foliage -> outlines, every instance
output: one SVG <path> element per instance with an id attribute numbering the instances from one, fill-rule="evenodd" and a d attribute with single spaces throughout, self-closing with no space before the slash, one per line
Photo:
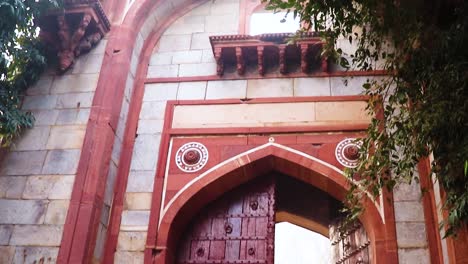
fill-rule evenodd
<path id="1" fill-rule="evenodd" d="M 27 128 L 33 125 L 34 119 L 31 113 L 20 111 L 21 97 L 27 87 L 31 85 L 38 80 L 39 76 L 46 66 L 46 62 L 43 51 L 38 40 L 38 29 L 34 22 L 34 18 L 38 17 L 45 11 L 50 8 L 57 7 L 59 3 L 55 0 L 40 1 L 30 0 L 0 0 L 0 108 L 0 146 L 5 146 L 11 143 L 11 140 L 20 133 L 23 128 Z"/>
<path id="2" fill-rule="evenodd" d="M 392 191 L 397 184 L 418 180 L 415 168 L 420 160 L 433 154 L 432 168 L 446 194 L 445 205 L 449 215 L 443 224 L 447 235 L 451 235 L 460 227 L 468 223 L 468 176 L 466 172 L 468 152 L 468 67 L 468 2 L 460 0 L 416 0 L 404 1 L 382 0 L 316 0 L 312 1 L 296 0 L 264 0 L 268 9 L 289 11 L 320 33 L 325 42 L 324 55 L 334 58 L 342 67 L 366 71 L 376 69 L 379 65 L 391 75 L 381 80 L 370 80 L 362 86 L 370 97 L 367 110 L 374 116 L 366 137 L 362 141 L 361 156 L 358 168 L 348 171 L 351 178 L 357 174 L 360 187 L 354 186 L 348 196 L 348 201 L 351 218 L 357 217 L 362 210 L 359 203 L 365 189 L 375 198 L 385 190 Z M 339 45 L 344 40 L 354 44 L 357 48 L 348 55 Z"/>

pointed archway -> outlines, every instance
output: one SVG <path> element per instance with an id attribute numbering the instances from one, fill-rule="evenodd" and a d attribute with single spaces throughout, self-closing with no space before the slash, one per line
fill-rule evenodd
<path id="1" fill-rule="evenodd" d="M 173 263 L 178 240 L 184 228 L 196 213 L 202 208 L 225 193 L 240 185 L 272 171 L 276 171 L 307 183 L 327 193 L 339 201 L 343 200 L 350 186 L 342 172 L 337 168 L 323 161 L 291 148 L 274 143 L 269 143 L 243 153 L 223 162 L 195 178 L 176 194 L 162 211 L 162 215 L 158 230 L 154 263 Z M 372 263 L 398 263 L 396 237 L 394 228 L 393 211 L 390 205 L 385 205 L 378 206 L 368 198 L 363 198 L 363 203 L 365 210 L 360 219 L 371 241 L 373 259 Z"/>

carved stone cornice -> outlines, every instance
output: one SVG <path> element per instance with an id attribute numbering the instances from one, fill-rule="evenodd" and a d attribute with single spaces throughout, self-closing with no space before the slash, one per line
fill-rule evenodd
<path id="1" fill-rule="evenodd" d="M 211 36 L 210 40 L 217 65 L 217 74 L 220 76 L 224 75 L 226 71 L 233 72 L 228 69 L 234 67 L 238 75 L 243 75 L 253 73 L 252 69 L 256 69 L 256 74 L 263 75 L 268 72 L 277 71 L 282 75 L 286 75 L 290 73 L 299 72 L 303 74 L 308 74 L 314 71 L 322 71 L 326 72 L 328 69 L 328 63 L 326 58 L 321 58 L 320 56 L 323 43 L 316 32 L 307 32 L 299 36 L 289 33 L 283 33 L 265 34 L 253 36 L 247 35 L 233 35 Z M 289 41 L 294 38 L 294 41 Z"/>
<path id="2" fill-rule="evenodd" d="M 88 52 L 99 43 L 104 36 L 110 29 L 110 23 L 101 5 L 100 1 L 96 0 L 65 0 L 63 10 L 56 10 L 49 12 L 38 20 L 41 31 L 40 36 L 43 41 L 55 49 L 57 54 L 59 65 L 59 70 L 63 72 L 70 68 L 73 64 L 76 58 L 82 54 Z"/>

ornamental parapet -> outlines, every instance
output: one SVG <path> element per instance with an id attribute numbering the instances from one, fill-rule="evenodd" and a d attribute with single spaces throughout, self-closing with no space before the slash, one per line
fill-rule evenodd
<path id="1" fill-rule="evenodd" d="M 268 73 L 277 73 L 284 75 L 295 73 L 301 73 L 305 75 L 319 71 L 324 72 L 328 72 L 328 60 L 321 57 L 323 42 L 318 36 L 318 34 L 313 32 L 307 32 L 300 35 L 289 33 L 263 34 L 254 36 L 246 35 L 232 35 L 210 36 L 210 41 L 217 66 L 217 73 L 220 77 L 226 74 L 236 74 L 240 75 L 253 74 L 258 74 L 262 76 Z"/>

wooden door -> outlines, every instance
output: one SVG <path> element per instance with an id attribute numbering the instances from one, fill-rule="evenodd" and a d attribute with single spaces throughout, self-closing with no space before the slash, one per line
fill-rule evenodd
<path id="1" fill-rule="evenodd" d="M 358 221 L 348 228 L 346 232 L 340 233 L 338 229 L 342 221 L 336 221 L 330 225 L 330 239 L 332 246 L 332 251 L 331 264 L 369 264 L 371 259 L 370 252 L 370 241 L 365 230 L 362 225 Z"/>
<path id="2" fill-rule="evenodd" d="M 240 187 L 225 195 L 204 209 L 193 222 L 182 238 L 178 248 L 177 259 L 177 264 L 216 263 L 258 263 L 273 264 L 274 250 L 274 225 L 275 186 L 273 177 L 267 177 Z"/>

